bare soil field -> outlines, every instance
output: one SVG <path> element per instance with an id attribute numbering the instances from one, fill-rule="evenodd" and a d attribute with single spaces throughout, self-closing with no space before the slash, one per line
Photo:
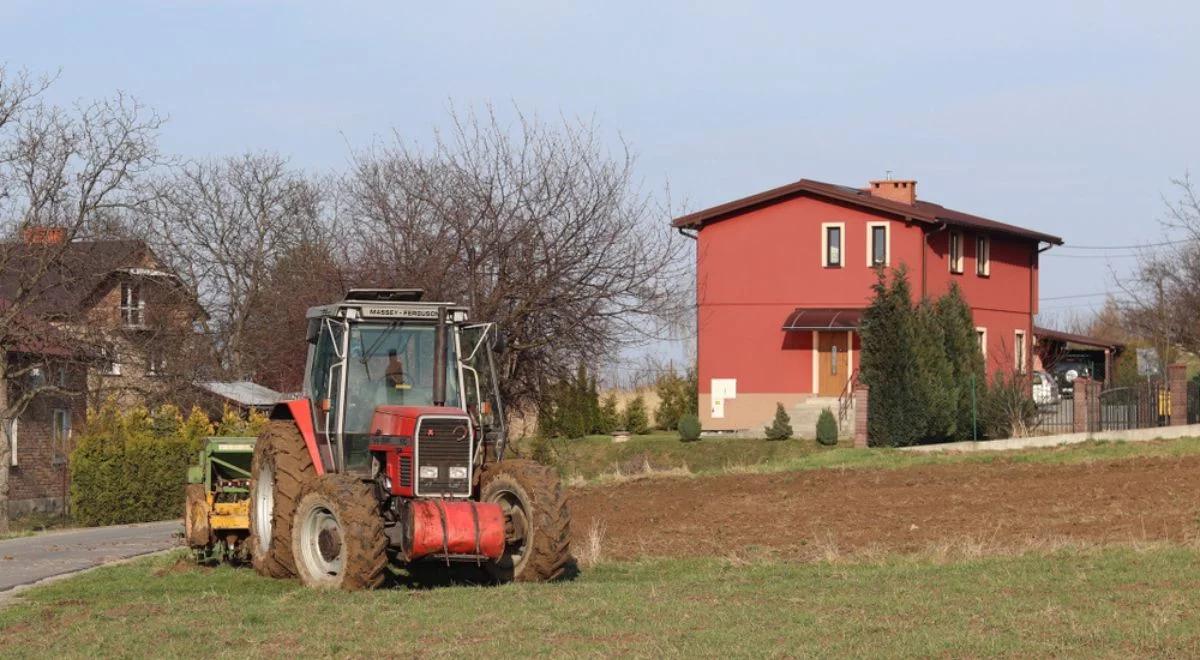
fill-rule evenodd
<path id="1" fill-rule="evenodd" d="M 940 465 L 895 469 L 827 469 L 771 474 L 738 474 L 684 478 L 648 478 L 617 484 L 576 487 L 570 492 L 575 548 L 583 548 L 602 529 L 601 552 L 604 560 L 646 557 L 739 556 L 762 554 L 783 559 L 808 559 L 881 553 L 912 553 L 950 549 L 988 551 L 1059 545 L 1195 541 L 1200 534 L 1200 456 L 1173 458 L 1138 458 L 1069 465 L 1014 463 Z"/>

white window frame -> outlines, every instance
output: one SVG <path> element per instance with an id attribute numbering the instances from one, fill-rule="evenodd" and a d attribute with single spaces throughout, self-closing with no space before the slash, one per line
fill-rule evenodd
<path id="1" fill-rule="evenodd" d="M 980 277 L 987 277 L 991 275 L 991 238 L 988 236 L 980 235 L 976 237 L 976 274 Z"/>
<path id="2" fill-rule="evenodd" d="M 1026 372 L 1026 334 L 1024 330 L 1018 329 L 1014 331 L 1014 359 L 1016 372 L 1022 374 Z"/>
<path id="3" fill-rule="evenodd" d="M 844 268 L 846 261 L 845 249 L 846 239 L 845 222 L 829 222 L 821 224 L 821 261 L 822 267 L 831 268 Z M 829 262 L 829 229 L 834 228 L 839 230 L 838 261 L 835 265 Z"/>
<path id="4" fill-rule="evenodd" d="M 106 346 L 102 352 L 102 356 L 105 361 L 104 368 L 100 370 L 101 374 L 107 376 L 121 376 L 121 365 L 117 351 L 114 346 Z"/>
<path id="5" fill-rule="evenodd" d="M 987 347 L 988 343 L 988 332 L 986 327 L 976 327 L 977 338 L 979 342 L 982 355 L 986 360 L 988 353 Z"/>
<path id="6" fill-rule="evenodd" d="M 887 267 L 891 265 L 890 236 L 890 223 L 885 221 L 883 222 L 867 222 L 866 248 L 866 266 L 873 267 L 879 265 Z M 875 227 L 882 227 L 884 230 L 884 262 L 880 264 L 873 263 L 873 236 Z"/>
<path id="7" fill-rule="evenodd" d="M 55 408 L 52 412 L 52 419 L 51 436 L 53 441 L 66 443 L 70 439 L 71 433 L 71 417 L 69 409 Z M 62 420 L 61 427 L 58 421 Z"/>
<path id="8" fill-rule="evenodd" d="M 120 309 L 123 326 L 129 328 L 140 328 L 145 327 L 145 301 L 142 291 L 140 282 L 127 281 L 121 283 L 120 302 Z"/>
<path id="9" fill-rule="evenodd" d="M 963 234 L 961 231 L 953 230 L 949 232 L 948 245 L 948 253 L 949 269 L 952 274 L 962 274 L 964 270 L 964 251 Z M 958 250 L 956 255 L 955 245 L 957 241 Z"/>
<path id="10" fill-rule="evenodd" d="M 10 467 L 18 467 L 19 463 L 18 458 L 19 419 L 14 417 L 9 422 L 9 431 L 8 433 L 10 445 Z"/>
<path id="11" fill-rule="evenodd" d="M 147 350 L 146 357 L 146 374 L 149 376 L 161 376 L 165 374 L 167 370 L 167 361 L 165 352 L 155 349 Z"/>

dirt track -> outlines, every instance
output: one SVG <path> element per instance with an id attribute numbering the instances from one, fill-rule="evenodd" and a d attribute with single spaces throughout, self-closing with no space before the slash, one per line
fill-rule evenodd
<path id="1" fill-rule="evenodd" d="M 645 479 L 616 485 L 582 487 L 572 491 L 571 505 L 575 548 L 581 547 L 594 519 L 604 523 L 603 556 L 611 560 L 646 556 L 723 556 L 764 550 L 782 557 L 807 558 L 835 553 L 913 552 L 961 544 L 1005 549 L 1066 542 L 1097 543 L 1193 540 L 1200 535 L 1200 456 L 1177 459 L 1134 459 L 1066 466 L 1018 464 L 952 465 L 886 470 L 817 470 L 777 474 Z"/>

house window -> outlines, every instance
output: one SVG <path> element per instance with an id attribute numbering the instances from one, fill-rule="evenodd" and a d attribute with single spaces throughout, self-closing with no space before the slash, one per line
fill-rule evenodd
<path id="1" fill-rule="evenodd" d="M 963 237 L 961 232 L 953 231 L 949 235 L 949 258 L 950 272 L 960 274 L 963 272 Z"/>
<path id="2" fill-rule="evenodd" d="M 1025 333 L 1023 330 L 1016 330 L 1014 336 L 1014 346 L 1015 368 L 1018 373 L 1024 373 L 1026 369 L 1026 356 Z"/>
<path id="3" fill-rule="evenodd" d="M 977 339 L 979 348 L 985 359 L 987 355 L 987 329 L 982 327 L 977 327 L 976 330 Z"/>
<path id="4" fill-rule="evenodd" d="M 823 223 L 822 228 L 822 266 L 827 267 L 843 267 L 844 242 L 844 223 Z"/>
<path id="5" fill-rule="evenodd" d="M 144 316 L 145 302 L 142 296 L 141 285 L 131 282 L 122 283 L 120 308 L 123 324 L 127 327 L 132 327 L 136 328 L 144 326 Z"/>
<path id="6" fill-rule="evenodd" d="M 14 418 L 10 421 L 8 431 L 10 450 L 10 466 L 14 467 L 18 466 L 18 443 L 19 419 Z"/>
<path id="7" fill-rule="evenodd" d="M 117 352 L 113 346 L 109 345 L 103 349 L 100 370 L 101 375 L 116 376 L 121 375 L 121 366 Z"/>
<path id="8" fill-rule="evenodd" d="M 990 273 L 990 241 L 988 237 L 984 236 L 979 236 L 976 240 L 976 257 L 977 275 L 987 277 Z"/>
<path id="9" fill-rule="evenodd" d="M 871 267 L 884 266 L 888 265 L 890 261 L 890 240 L 888 223 L 868 223 L 867 265 Z"/>
<path id="10" fill-rule="evenodd" d="M 159 376 L 165 374 L 167 366 L 166 358 L 164 352 L 160 349 L 151 349 L 147 355 L 147 374 L 151 376 Z"/>
<path id="11" fill-rule="evenodd" d="M 71 431 L 71 422 L 69 410 L 64 409 L 54 409 L 52 423 L 52 439 L 57 443 L 64 443 L 69 439 Z"/>

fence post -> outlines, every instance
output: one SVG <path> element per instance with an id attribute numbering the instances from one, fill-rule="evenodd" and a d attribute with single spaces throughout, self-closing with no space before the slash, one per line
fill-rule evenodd
<path id="1" fill-rule="evenodd" d="M 853 393 L 855 410 L 854 411 L 854 447 L 859 448 L 868 448 L 868 413 L 869 391 L 867 386 L 858 383 L 854 389 Z"/>
<path id="2" fill-rule="evenodd" d="M 1169 421 L 1170 426 L 1184 425 L 1187 423 L 1187 391 L 1186 364 L 1172 364 L 1167 366 L 1170 408 Z"/>
<path id="3" fill-rule="evenodd" d="M 1087 432 L 1091 430 L 1088 421 L 1092 396 L 1091 379 L 1086 377 L 1080 376 L 1073 381 L 1072 386 L 1073 390 L 1072 411 L 1072 431 L 1076 433 Z"/>

